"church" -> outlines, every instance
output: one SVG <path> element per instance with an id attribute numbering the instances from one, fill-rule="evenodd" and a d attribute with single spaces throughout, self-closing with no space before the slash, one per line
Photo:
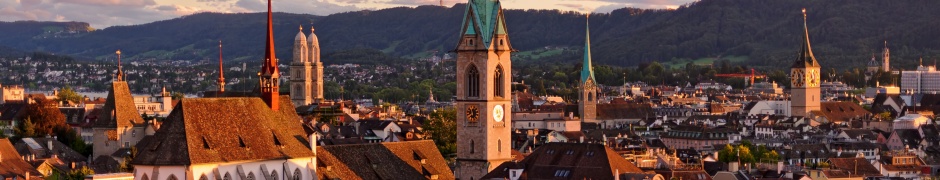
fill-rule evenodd
<path id="1" fill-rule="evenodd" d="M 310 27 L 310 36 L 305 36 L 302 26 L 296 36 L 293 48 L 293 59 L 290 65 L 289 73 L 290 85 L 290 95 L 292 103 L 296 106 L 300 106 L 309 105 L 323 100 L 323 64 L 320 60 L 320 49 L 318 37 L 314 33 L 314 28 Z"/>

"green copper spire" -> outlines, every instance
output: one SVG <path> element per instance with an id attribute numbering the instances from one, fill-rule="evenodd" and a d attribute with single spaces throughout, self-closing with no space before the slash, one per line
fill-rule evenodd
<path id="1" fill-rule="evenodd" d="M 503 17 L 500 11 L 501 3 L 497 0 L 469 0 L 464 18 L 464 22 L 465 28 L 462 32 L 466 35 L 482 35 L 482 39 L 485 44 L 484 45 L 488 47 L 492 41 L 495 35 L 502 34 L 506 34 L 506 31 Z"/>
<path id="2" fill-rule="evenodd" d="M 589 17 L 588 15 L 586 26 L 586 39 L 585 44 L 583 64 L 581 72 L 581 83 L 587 82 L 588 78 L 589 79 L 596 82 L 593 71 L 592 64 L 590 46 L 590 34 L 589 21 Z"/>

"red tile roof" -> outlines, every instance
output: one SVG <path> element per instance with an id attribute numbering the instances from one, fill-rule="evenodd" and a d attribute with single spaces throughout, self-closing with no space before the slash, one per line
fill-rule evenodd
<path id="1" fill-rule="evenodd" d="M 281 96 L 280 107 L 278 111 L 272 111 L 262 99 L 257 97 L 245 98 L 187 98 L 182 100 L 164 121 L 163 125 L 156 133 L 149 142 L 142 141 L 138 143 L 137 147 L 139 154 L 132 163 L 143 165 L 185 165 L 226 162 L 280 159 L 288 159 L 315 156 L 309 147 L 307 138 L 302 126 L 301 118 L 296 113 L 287 96 Z"/>
<path id="2" fill-rule="evenodd" d="M 94 127 L 103 127 L 110 128 L 123 127 L 142 126 L 144 125 L 144 121 L 138 112 L 131 94 L 127 83 L 122 81 L 112 82 L 112 87 L 109 92 L 107 100 L 104 105 L 97 118 L 98 118 Z"/>
<path id="3" fill-rule="evenodd" d="M 623 158 L 617 153 L 601 144 L 563 143 L 550 143 L 543 145 L 527 156 L 522 161 L 503 163 L 481 179 L 500 178 L 508 178 L 509 173 L 506 168 L 515 167 L 519 167 L 524 168 L 523 175 L 530 179 L 608 179 L 616 173 L 643 173 L 643 171 Z"/>
<path id="4" fill-rule="evenodd" d="M 9 139 L 4 138 L 0 140 L 0 176 L 7 178 L 17 177 L 17 179 L 24 177 L 27 173 L 31 176 L 42 176 L 37 170 L 24 160 L 21 157 L 9 140 Z"/>

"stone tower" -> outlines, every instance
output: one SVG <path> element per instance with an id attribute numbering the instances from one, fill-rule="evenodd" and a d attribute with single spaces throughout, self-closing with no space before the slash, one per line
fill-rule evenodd
<path id="1" fill-rule="evenodd" d="M 307 78 L 311 80 L 310 89 L 310 95 L 315 103 L 323 100 L 324 96 L 323 86 L 324 82 L 323 77 L 323 71 L 324 67 L 320 57 L 320 48 L 318 38 L 315 33 L 312 25 L 310 29 L 311 33 L 308 37 L 307 41 L 308 45 L 307 55 L 308 55 L 307 61 L 309 61 L 312 66 L 312 73 Z"/>
<path id="2" fill-rule="evenodd" d="M 278 60 L 275 55 L 275 50 L 273 32 L 273 21 L 271 4 L 271 0 L 268 0 L 267 25 L 266 45 L 265 54 L 261 71 L 258 73 L 261 96 L 262 100 L 273 110 L 279 110 L 279 80 L 280 76 L 278 66 Z"/>
<path id="3" fill-rule="evenodd" d="M 586 35 L 584 51 L 584 56 L 580 79 L 579 92 L 580 90 L 579 99 L 580 97 L 579 106 L 579 114 L 582 121 L 592 121 L 596 119 L 596 107 L 597 101 L 596 97 L 597 89 L 597 82 L 594 76 L 591 57 L 590 45 L 589 18 L 586 27 Z"/>
<path id="4" fill-rule="evenodd" d="M 461 140 L 457 142 L 457 164 L 455 168 L 455 176 L 459 179 L 464 180 L 479 179 L 502 163 L 511 160 L 511 117 L 509 112 L 512 108 L 511 103 L 510 85 L 511 79 L 511 55 L 512 51 L 500 1 L 496 0 L 469 0 L 463 21 L 460 39 L 455 50 L 457 59 L 457 133 Z"/>
<path id="5" fill-rule="evenodd" d="M 887 44 L 886 40 L 885 43 L 883 53 L 883 60 L 882 71 L 886 72 L 890 72 L 890 56 L 889 49 L 887 45 Z"/>
<path id="6" fill-rule="evenodd" d="M 293 59 L 290 66 L 290 95 L 292 103 L 296 106 L 302 106 L 311 104 L 313 102 L 311 94 L 312 80 L 310 77 L 312 74 L 312 66 L 308 58 L 308 46 L 306 37 L 301 26 L 300 30 L 296 36 L 293 48 Z"/>
<path id="7" fill-rule="evenodd" d="M 791 116 L 807 116 L 812 111 L 820 110 L 820 67 L 818 62 L 813 55 L 809 38 L 806 22 L 806 12 L 803 8 L 804 22 L 804 34 L 802 46 L 798 56 L 791 68 Z"/>

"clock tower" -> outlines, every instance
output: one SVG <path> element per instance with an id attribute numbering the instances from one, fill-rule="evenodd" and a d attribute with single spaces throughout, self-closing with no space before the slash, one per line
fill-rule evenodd
<path id="1" fill-rule="evenodd" d="M 580 88 L 579 114 L 582 122 L 591 122 L 596 119 L 597 90 L 597 82 L 594 76 L 592 66 L 590 46 L 589 18 L 586 30 L 586 38 L 584 50 L 584 56 L 580 78 Z"/>
<path id="2" fill-rule="evenodd" d="M 509 87 L 511 82 L 511 48 L 500 1 L 496 0 L 469 0 L 460 33 L 460 39 L 455 50 L 457 54 L 457 104 L 457 135 L 459 139 L 457 143 L 457 164 L 455 168 L 455 177 L 462 180 L 477 180 L 502 163 L 511 160 L 511 96 Z"/>
<path id="3" fill-rule="evenodd" d="M 806 12 L 803 8 L 804 24 L 804 34 L 802 46 L 797 58 L 791 68 L 790 78 L 791 80 L 791 116 L 807 116 L 812 111 L 820 110 L 820 65 L 813 55 L 810 43 L 806 21 Z"/>

